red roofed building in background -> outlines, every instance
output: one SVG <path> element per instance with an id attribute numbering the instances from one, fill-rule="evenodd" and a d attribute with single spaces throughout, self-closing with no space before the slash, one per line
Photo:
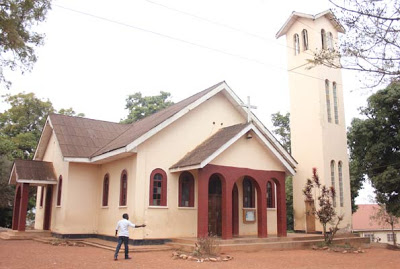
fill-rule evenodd
<path id="1" fill-rule="evenodd" d="M 358 205 L 358 210 L 352 215 L 353 221 L 353 232 L 359 232 L 361 237 L 370 237 L 371 241 L 383 243 L 393 243 L 393 235 L 389 224 L 378 220 L 373 217 L 380 209 L 379 205 L 375 204 L 365 204 L 363 205 Z M 395 236 L 397 237 L 397 243 L 400 236 L 400 218 L 398 223 L 394 225 Z"/>

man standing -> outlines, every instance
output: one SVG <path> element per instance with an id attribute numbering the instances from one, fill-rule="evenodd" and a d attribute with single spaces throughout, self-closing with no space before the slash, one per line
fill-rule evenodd
<path id="1" fill-rule="evenodd" d="M 133 228 L 147 227 L 146 226 L 145 224 L 141 225 L 136 225 L 129 221 L 129 215 L 125 212 L 122 217 L 124 218 L 118 222 L 116 228 L 115 235 L 116 237 L 118 233 L 118 244 L 116 248 L 114 259 L 116 262 L 118 255 L 119 251 L 123 241 L 125 249 L 125 259 L 131 259 L 128 254 L 129 248 L 128 249 L 129 233 L 129 226 Z"/>

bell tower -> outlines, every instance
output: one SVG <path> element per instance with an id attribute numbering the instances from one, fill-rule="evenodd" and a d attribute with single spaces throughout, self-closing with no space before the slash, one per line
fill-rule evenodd
<path id="1" fill-rule="evenodd" d="M 287 43 L 287 59 L 290 96 L 290 112 L 291 146 L 292 156 L 299 162 L 297 172 L 293 180 L 294 230 L 307 232 L 322 231 L 322 227 L 319 222 L 312 217 L 307 217 L 306 210 L 311 205 L 306 205 L 304 196 L 302 192 L 308 178 L 312 178 L 312 168 L 315 167 L 324 185 L 328 187 L 334 186 L 337 195 L 334 204 L 337 213 L 345 216 L 339 228 L 351 228 L 351 207 L 349 166 L 347 150 L 347 143 L 343 96 L 343 88 L 341 70 L 320 66 L 312 67 L 307 60 L 313 58 L 313 52 L 323 50 L 331 50 L 337 46 L 338 40 L 338 33 L 345 33 L 344 29 L 336 19 L 332 11 L 328 10 L 316 15 L 310 15 L 294 11 L 276 35 L 277 39 L 285 34 Z M 318 206 L 316 200 L 314 206 Z"/>

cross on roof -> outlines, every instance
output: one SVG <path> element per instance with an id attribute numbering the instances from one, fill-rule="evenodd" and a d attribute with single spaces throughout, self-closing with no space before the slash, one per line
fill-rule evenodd
<path id="1" fill-rule="evenodd" d="M 257 109 L 257 107 L 250 104 L 250 96 L 247 96 L 247 104 L 243 104 L 242 107 L 246 108 L 248 116 L 247 122 L 250 122 L 251 120 L 251 109 Z"/>

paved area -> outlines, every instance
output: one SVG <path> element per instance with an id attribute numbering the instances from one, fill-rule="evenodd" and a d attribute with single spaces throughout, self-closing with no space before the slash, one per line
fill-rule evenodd
<path id="1" fill-rule="evenodd" d="M 96 268 L 144 268 L 148 269 L 155 268 L 169 269 L 174 268 L 230 268 L 234 269 L 253 268 L 306 268 L 310 269 L 331 268 L 350 269 L 378 268 L 382 269 L 391 268 L 397 268 L 400 263 L 400 252 L 377 248 L 366 249 L 366 253 L 360 254 L 349 253 L 345 254 L 325 251 L 303 250 L 271 251 L 243 252 L 235 252 L 229 253 L 234 257 L 233 261 L 216 263 L 201 263 L 178 260 L 172 260 L 170 251 L 131 253 L 134 259 L 113 261 L 113 252 L 104 249 L 87 246 L 83 247 L 55 246 L 34 241 L 28 240 L 15 241 L 9 240 L 0 240 L 0 269 L 28 268 L 32 269 L 39 268 L 43 269 L 50 268 L 83 268 L 87 269 Z"/>

